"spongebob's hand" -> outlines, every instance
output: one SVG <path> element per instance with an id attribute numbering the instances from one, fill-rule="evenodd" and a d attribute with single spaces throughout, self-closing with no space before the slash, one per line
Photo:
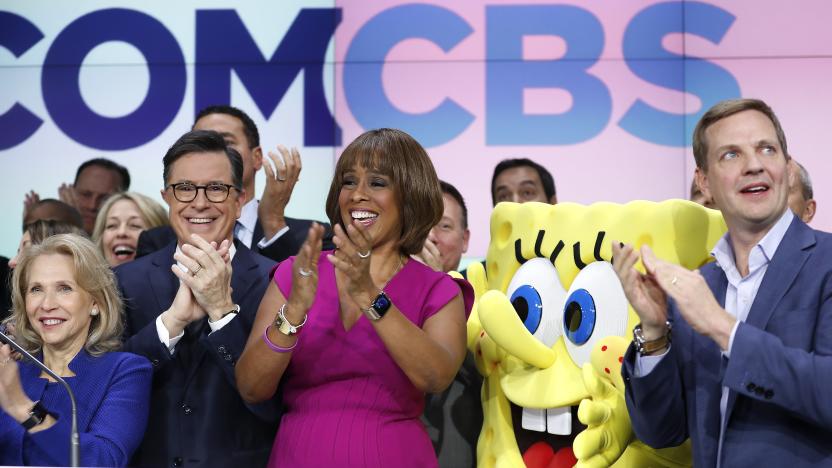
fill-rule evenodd
<path id="1" fill-rule="evenodd" d="M 480 262 L 472 262 L 467 269 L 467 279 L 474 291 L 475 295 L 475 300 L 467 324 L 467 347 L 471 352 L 476 353 L 476 346 L 478 339 L 482 333 L 482 327 L 479 319 L 478 310 L 479 300 L 487 292 L 487 282 L 485 270 Z"/>
<path id="2" fill-rule="evenodd" d="M 615 463 L 634 439 L 633 433 L 624 397 L 622 380 L 620 374 L 621 364 L 619 359 L 626 349 L 627 343 L 623 337 L 607 337 L 595 346 L 592 352 L 591 363 L 587 363 L 582 367 L 584 384 L 591 398 L 581 401 L 578 412 L 578 419 L 588 427 L 576 437 L 573 446 L 573 451 L 578 460 L 577 467 L 606 467 Z"/>

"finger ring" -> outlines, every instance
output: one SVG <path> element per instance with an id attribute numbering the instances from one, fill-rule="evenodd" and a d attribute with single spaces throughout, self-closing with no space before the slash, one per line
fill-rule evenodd
<path id="1" fill-rule="evenodd" d="M 671 285 L 676 285 L 678 281 L 678 278 L 674 276 L 671 281 Z"/>
<path id="2" fill-rule="evenodd" d="M 370 257 L 371 253 L 371 249 L 366 252 L 367 253 L 356 252 L 359 257 L 363 259 Z"/>
<path id="3" fill-rule="evenodd" d="M 276 174 L 275 179 L 279 182 L 285 182 L 286 180 L 286 178 L 285 177 L 281 177 L 277 175 Z"/>
<path id="4" fill-rule="evenodd" d="M 300 266 L 299 271 L 300 275 L 304 277 L 308 277 L 312 275 L 312 271 L 310 270 L 305 269 L 301 267 Z"/>
<path id="5" fill-rule="evenodd" d="M 196 276 L 199 271 L 201 271 L 202 267 L 201 265 L 197 265 L 199 266 L 194 270 L 192 272 L 192 276 Z"/>

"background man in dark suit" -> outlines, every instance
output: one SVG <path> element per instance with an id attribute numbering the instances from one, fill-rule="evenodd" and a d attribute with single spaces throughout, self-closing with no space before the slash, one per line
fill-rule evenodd
<path id="1" fill-rule="evenodd" d="M 301 159 L 297 150 L 278 146 L 282 158 L 271 152 L 267 153 L 274 166 L 263 164 L 263 156 L 258 129 L 252 119 L 240 109 L 226 105 L 208 106 L 200 111 L 193 126 L 193 130 L 212 130 L 220 133 L 228 145 L 240 154 L 243 162 L 243 174 L 242 181 L 246 194 L 241 213 L 234 229 L 234 236 L 252 250 L 278 262 L 296 254 L 305 239 L 312 220 L 285 217 L 285 210 L 301 171 Z M 159 227 L 142 233 L 138 242 L 137 257 L 159 249 L 174 239 L 173 231 L 168 227 Z M 256 200 L 255 175 L 262 167 L 266 173 L 266 187 L 260 200 Z M 333 248 L 329 226 L 323 222 L 326 230 L 323 249 Z"/>
<path id="2" fill-rule="evenodd" d="M 234 366 L 245 345 L 261 298 L 268 284 L 272 261 L 252 252 L 241 243 L 232 243 L 234 226 L 246 195 L 242 183 L 243 166 L 239 153 L 227 146 L 221 134 L 211 131 L 192 131 L 181 137 L 164 156 L 164 187 L 162 194 L 169 207 L 169 219 L 177 239 L 160 250 L 116 269 L 119 285 L 125 298 L 127 325 L 125 350 L 149 357 L 155 368 L 149 425 L 144 439 L 132 463 L 143 466 L 265 466 L 277 427 L 276 403 L 248 407 L 236 391 Z"/>
<path id="3" fill-rule="evenodd" d="M 641 249 L 646 275 L 632 268 L 640 256 L 629 246 L 613 245 L 615 267 L 629 301 L 641 320 L 634 333 L 636 340 L 626 353 L 623 370 L 626 387 L 626 401 L 637 437 L 654 447 L 676 446 L 691 437 L 695 466 L 787 466 L 791 467 L 832 466 L 832 400 L 828 395 L 832 372 L 832 235 L 810 229 L 788 209 L 789 159 L 784 132 L 770 107 L 757 99 L 722 101 L 705 113 L 695 129 L 693 141 L 697 183 L 722 213 L 729 231 L 712 250 L 715 261 L 694 272 L 658 259 L 647 246 Z"/>

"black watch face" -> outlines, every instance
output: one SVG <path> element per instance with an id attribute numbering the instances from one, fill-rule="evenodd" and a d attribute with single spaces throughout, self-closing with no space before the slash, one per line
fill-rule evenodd
<path id="1" fill-rule="evenodd" d="M 388 297 L 383 293 L 378 295 L 373 303 L 373 307 L 377 312 L 382 313 L 387 311 L 390 307 L 391 303 Z"/>

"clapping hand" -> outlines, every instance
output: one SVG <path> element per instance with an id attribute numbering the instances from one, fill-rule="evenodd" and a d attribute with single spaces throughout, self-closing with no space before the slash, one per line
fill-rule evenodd
<path id="1" fill-rule="evenodd" d="M 292 288 L 289 299 L 290 303 L 286 314 L 292 324 L 302 321 L 303 316 L 311 307 L 315 299 L 319 277 L 318 270 L 318 262 L 322 247 L 322 239 L 324 232 L 324 227 L 314 221 L 308 232 L 306 240 L 300 249 L 293 263 L 293 275 Z"/>
<path id="2" fill-rule="evenodd" d="M 209 243 L 196 234 L 191 234 L 190 243 L 182 244 L 180 251 L 173 256 L 190 271 L 186 272 L 173 265 L 172 271 L 192 292 L 195 300 L 212 321 L 217 321 L 234 306 L 231 296 L 231 282 L 232 268 L 227 254 L 230 247 L 230 240 L 223 240 L 218 249 L 215 243 Z"/>
<path id="3" fill-rule="evenodd" d="M 285 211 L 302 168 L 300 154 L 296 148 L 289 149 L 279 144 L 277 148 L 282 158 L 270 150 L 267 155 L 273 164 L 264 163 L 264 169 L 266 173 L 266 186 L 258 207 L 258 216 L 264 229 L 264 238 L 269 239 L 286 226 L 285 219 Z"/>
<path id="4" fill-rule="evenodd" d="M 370 258 L 372 251 L 372 237 L 364 227 L 354 221 L 348 225 L 346 231 L 339 225 L 335 225 L 333 241 L 338 249 L 328 256 L 328 260 L 335 266 L 336 270 L 344 274 L 346 292 L 358 305 L 369 305 L 370 301 L 378 294 L 370 273 Z"/>
<path id="5" fill-rule="evenodd" d="M 412 258 L 428 266 L 432 269 L 439 272 L 443 272 L 443 267 L 441 257 L 441 253 L 435 243 L 428 238 L 426 238 L 421 252 L 417 254 L 411 255 Z"/>

